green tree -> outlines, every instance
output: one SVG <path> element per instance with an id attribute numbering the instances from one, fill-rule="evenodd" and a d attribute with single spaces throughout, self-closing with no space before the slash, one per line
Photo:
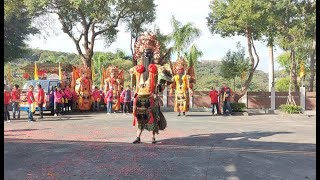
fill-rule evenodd
<path id="1" fill-rule="evenodd" d="M 237 44 L 237 49 L 239 49 L 235 52 L 231 52 L 230 49 L 222 60 L 222 63 L 220 67 L 220 75 L 226 79 L 233 79 L 233 83 L 234 85 L 233 89 L 236 90 L 235 88 L 236 84 L 236 80 L 235 82 L 236 77 L 240 77 L 241 79 L 243 71 L 244 72 L 247 72 L 249 68 L 249 61 L 246 57 L 245 59 L 245 51 L 243 46 L 242 48 L 239 41 Z M 242 82 L 241 85 L 242 87 Z"/>
<path id="2" fill-rule="evenodd" d="M 172 42 L 173 40 L 173 52 L 177 53 L 177 56 L 179 59 L 180 55 L 181 54 L 182 54 L 188 49 L 190 45 L 196 38 L 200 37 L 200 29 L 196 28 L 192 23 L 188 23 L 184 25 L 180 22 L 176 20 L 174 16 L 172 16 L 171 22 L 173 30 L 174 31 L 170 34 L 170 38 Z"/>
<path id="3" fill-rule="evenodd" d="M 275 83 L 275 90 L 278 92 L 287 92 L 289 88 L 290 82 L 290 77 L 286 77 L 284 78 L 279 78 Z"/>
<path id="4" fill-rule="evenodd" d="M 147 11 L 154 12 L 154 8 L 146 9 L 141 9 L 137 7 L 143 6 L 144 1 L 130 0 L 120 0 L 114 1 L 96 0 L 92 1 L 82 0 L 62 0 L 58 1 L 44 0 L 25 0 L 26 5 L 31 12 L 39 14 L 43 14 L 52 13 L 58 15 L 58 19 L 62 26 L 62 31 L 68 35 L 73 41 L 85 67 L 91 67 L 91 62 L 94 52 L 94 48 L 95 40 L 101 36 L 105 39 L 105 44 L 108 45 L 115 41 L 118 30 L 116 29 L 120 22 L 124 22 L 128 18 L 134 16 L 134 14 L 142 10 Z M 79 45 L 81 41 L 82 47 Z"/>
<path id="5" fill-rule="evenodd" d="M 137 10 L 133 11 L 132 16 L 127 18 L 126 21 L 127 21 L 127 25 L 126 30 L 131 33 L 130 43 L 130 47 L 133 58 L 134 53 L 133 46 L 134 44 L 137 40 L 140 33 L 146 30 L 144 27 L 146 25 L 153 22 L 155 20 L 156 16 L 155 7 L 156 7 L 153 1 L 154 0 L 140 0 L 140 2 L 136 4 L 133 8 Z"/>
<path id="6" fill-rule="evenodd" d="M 31 26 L 31 22 L 32 18 L 29 14 L 26 8 L 21 0 L 5 0 L 4 3 L 4 32 L 4 62 L 15 60 L 13 59 L 18 58 L 29 51 L 26 48 L 25 40 L 27 40 L 28 36 L 40 32 L 36 28 Z"/>
<path id="7" fill-rule="evenodd" d="M 196 66 L 198 63 L 199 58 L 203 55 L 203 52 L 197 49 L 199 48 L 195 47 L 197 46 L 193 44 L 190 49 L 189 52 L 185 52 L 185 59 L 187 59 L 188 65 L 189 67 L 194 66 Z"/>
<path id="8" fill-rule="evenodd" d="M 301 1 L 286 0 L 282 1 L 276 1 L 276 9 L 279 12 L 276 26 L 279 33 L 277 37 L 277 42 L 280 47 L 286 51 L 290 51 L 290 74 L 293 85 L 295 91 L 299 91 L 298 80 L 298 66 L 301 57 L 299 57 L 299 53 L 308 51 L 308 59 L 310 58 L 310 69 L 311 74 L 314 69 L 315 47 L 315 21 L 315 1 Z M 314 74 L 310 76 L 310 82 L 313 81 L 312 78 Z M 313 82 L 312 84 L 310 89 L 314 88 L 313 87 Z M 307 62 L 305 57 L 303 61 Z"/>
<path id="9" fill-rule="evenodd" d="M 245 94 L 252 80 L 255 71 L 258 65 L 260 60 L 258 54 L 254 45 L 254 40 L 262 40 L 262 36 L 266 36 L 265 29 L 268 25 L 268 19 L 270 7 L 266 6 L 265 1 L 259 0 L 252 1 L 242 0 L 221 0 L 217 1 L 213 0 L 210 4 L 210 12 L 207 18 L 207 24 L 212 34 L 219 34 L 223 37 L 229 37 L 237 35 L 240 36 L 245 36 L 247 40 L 247 46 L 250 62 L 249 73 L 245 81 L 239 97 L 240 98 Z"/>

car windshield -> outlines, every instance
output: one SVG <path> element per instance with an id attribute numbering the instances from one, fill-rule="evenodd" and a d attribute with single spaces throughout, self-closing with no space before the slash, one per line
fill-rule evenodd
<path id="1" fill-rule="evenodd" d="M 49 81 L 42 81 L 35 80 L 31 81 L 28 81 L 24 84 L 23 89 L 24 90 L 28 90 L 30 85 L 32 85 L 34 87 L 34 91 L 37 91 L 37 84 L 40 84 L 43 89 L 45 92 L 45 93 L 49 93 L 48 92 Z"/>

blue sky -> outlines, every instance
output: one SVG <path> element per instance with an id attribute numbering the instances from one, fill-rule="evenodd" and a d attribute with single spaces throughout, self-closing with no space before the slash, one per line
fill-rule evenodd
<path id="1" fill-rule="evenodd" d="M 228 50 L 235 51 L 236 49 L 236 42 L 240 41 L 242 46 L 246 47 L 246 39 L 243 37 L 235 37 L 223 38 L 218 35 L 212 35 L 209 30 L 206 24 L 206 18 L 209 12 L 209 6 L 210 0 L 201 0 L 197 1 L 193 0 L 155 0 L 157 14 L 157 18 L 154 23 L 150 24 L 148 27 L 153 31 L 155 24 L 163 34 L 169 34 L 172 30 L 170 22 L 171 16 L 174 15 L 178 21 L 184 23 L 191 22 L 201 30 L 201 37 L 194 42 L 203 53 L 202 60 L 220 60 L 224 57 Z M 76 49 L 73 42 L 66 34 L 61 31 L 61 26 L 56 17 L 52 16 L 54 20 L 50 26 L 54 28 L 55 33 L 51 33 L 51 35 L 45 39 L 38 36 L 31 36 L 27 44 L 32 48 L 37 48 L 41 49 L 76 53 Z M 123 24 L 118 27 L 119 32 L 117 36 L 117 40 L 109 47 L 105 47 L 102 40 L 97 40 L 95 43 L 95 47 L 94 51 L 102 51 L 104 52 L 109 51 L 113 52 L 118 48 L 124 50 L 127 54 L 131 54 L 130 47 L 130 33 L 125 32 Z M 255 42 L 255 45 L 260 58 L 260 62 L 257 69 L 268 72 L 268 50 L 264 43 L 260 42 Z M 282 51 L 279 49 L 274 52 L 275 59 Z M 275 62 L 275 70 L 279 70 L 279 65 Z"/>

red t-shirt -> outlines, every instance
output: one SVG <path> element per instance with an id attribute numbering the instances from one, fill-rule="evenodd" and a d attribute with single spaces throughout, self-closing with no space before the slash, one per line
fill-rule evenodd
<path id="1" fill-rule="evenodd" d="M 11 97 L 10 92 L 6 91 L 4 91 L 4 104 L 7 105 L 10 103 Z"/>
<path id="2" fill-rule="evenodd" d="M 19 89 L 15 90 L 17 89 L 13 89 L 11 93 L 12 101 L 15 101 L 20 100 L 20 90 Z"/>
<path id="3" fill-rule="evenodd" d="M 219 92 L 215 90 L 211 90 L 209 94 L 211 101 L 211 103 L 218 103 L 218 100 Z"/>
<path id="4" fill-rule="evenodd" d="M 34 102 L 34 98 L 33 91 L 28 91 L 27 96 L 27 100 L 28 104 L 32 104 Z"/>
<path id="5" fill-rule="evenodd" d="M 98 90 L 94 90 L 92 93 L 92 95 L 94 99 L 94 101 L 97 101 L 100 97 L 101 99 L 100 91 Z"/>
<path id="6" fill-rule="evenodd" d="M 45 94 L 43 89 L 41 87 L 38 93 L 37 102 L 40 103 L 44 103 L 45 101 L 44 100 Z"/>

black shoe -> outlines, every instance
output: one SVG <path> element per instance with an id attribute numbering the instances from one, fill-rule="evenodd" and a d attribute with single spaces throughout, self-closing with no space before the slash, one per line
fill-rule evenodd
<path id="1" fill-rule="evenodd" d="M 137 137 L 135 141 L 132 143 L 135 144 L 142 142 L 141 141 L 139 137 Z"/>
<path id="2" fill-rule="evenodd" d="M 180 112 L 177 116 L 181 116 Z"/>
<path id="3" fill-rule="evenodd" d="M 183 113 L 184 117 L 186 115 L 184 111 Z"/>
<path id="4" fill-rule="evenodd" d="M 157 143 L 155 139 L 156 138 L 152 138 L 152 144 L 153 144 Z"/>

